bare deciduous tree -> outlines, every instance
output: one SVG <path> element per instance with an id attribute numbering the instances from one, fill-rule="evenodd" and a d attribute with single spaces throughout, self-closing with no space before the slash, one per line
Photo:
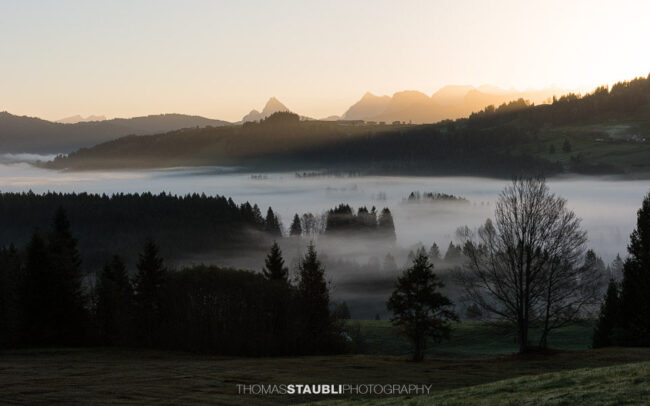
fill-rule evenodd
<path id="1" fill-rule="evenodd" d="M 580 219 L 566 207 L 566 200 L 551 194 L 543 178 L 537 178 L 517 179 L 502 191 L 496 206 L 494 222 L 488 219 L 475 235 L 465 227 L 464 253 L 467 258 L 459 276 L 466 293 L 466 298 L 478 305 L 494 317 L 512 322 L 516 327 L 520 353 L 529 349 L 529 328 L 540 327 L 542 331 L 539 347 L 546 347 L 548 334 L 553 329 L 561 327 L 581 316 L 599 301 L 603 274 L 594 266 L 583 262 L 586 233 L 580 228 Z"/>

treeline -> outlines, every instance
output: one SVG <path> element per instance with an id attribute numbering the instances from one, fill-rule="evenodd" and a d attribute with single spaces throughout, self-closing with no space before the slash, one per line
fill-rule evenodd
<path id="1" fill-rule="evenodd" d="M 497 125 L 503 125 L 515 121 L 520 125 L 536 129 L 545 124 L 559 125 L 606 117 L 610 115 L 633 115 L 650 104 L 650 73 L 647 77 L 640 77 L 630 81 L 617 82 L 609 89 L 605 86 L 599 87 L 592 92 L 582 96 L 570 93 L 559 98 L 554 97 L 552 104 L 536 106 L 530 105 L 522 99 L 505 104 L 498 107 L 490 106 L 479 112 L 471 114 L 468 121 L 470 127 L 477 128 L 484 128 Z"/>
<path id="2" fill-rule="evenodd" d="M 270 207 L 264 216 L 259 207 L 246 202 L 238 205 L 232 199 L 221 196 L 210 196 L 195 194 L 180 196 L 164 193 L 121 194 L 53 193 L 38 194 L 28 193 L 0 193 L 0 246 L 8 246 L 11 242 L 21 246 L 28 242 L 34 229 L 46 229 L 51 221 L 50 216 L 60 206 L 69 214 L 73 234 L 79 238 L 84 264 L 99 267 L 115 252 L 119 252 L 125 259 L 136 259 L 138 248 L 148 236 L 155 236 L 162 251 L 168 256 L 174 258 L 181 255 L 252 244 L 260 246 L 266 239 L 281 235 L 281 223 Z"/>
<path id="3" fill-rule="evenodd" d="M 305 213 L 301 215 L 295 214 L 289 228 L 289 236 L 305 236 L 312 237 L 319 234 L 340 237 L 365 238 L 373 238 L 390 242 L 394 242 L 396 238 L 394 222 L 390 208 L 383 208 L 380 212 L 373 206 L 370 210 L 365 206 L 359 207 L 356 213 L 352 207 L 347 204 L 340 204 L 319 216 L 309 213 Z"/>
<path id="4" fill-rule="evenodd" d="M 370 211 L 364 206 L 359 207 L 356 215 L 350 206 L 346 204 L 340 204 L 340 205 L 328 211 L 326 224 L 325 233 L 330 235 L 357 234 L 395 241 L 396 237 L 394 222 L 390 210 L 384 207 L 378 215 L 376 208 L 372 207 Z"/>
<path id="5" fill-rule="evenodd" d="M 297 281 L 292 284 L 277 244 L 273 246 L 267 257 L 263 274 L 208 266 L 197 266 L 175 271 L 168 269 L 154 241 L 148 240 L 139 254 L 134 278 L 129 277 L 124 261 L 117 255 L 105 264 L 95 286 L 84 285 L 79 251 L 64 209 L 59 209 L 49 232 L 35 232 L 27 245 L 21 250 L 13 246 L 0 250 L 0 348 L 61 346 L 108 345 L 171 349 L 249 356 L 328 353 L 345 351 L 350 344 L 330 307 L 329 287 L 325 278 L 325 271 L 312 244 L 300 262 Z"/>
<path id="6" fill-rule="evenodd" d="M 522 153 L 520 147 L 535 141 L 534 134 L 523 132 L 516 128 L 487 128 L 481 131 L 470 130 L 467 126 L 461 122 L 442 125 L 424 125 L 407 127 L 403 129 L 345 138 L 331 138 L 329 142 L 317 148 L 307 148 L 294 152 L 288 152 L 280 156 L 262 157 L 251 163 L 272 169 L 319 168 L 325 167 L 338 170 L 355 172 L 363 167 L 363 173 L 400 175 L 476 175 L 502 177 L 510 177 L 517 174 L 542 174 L 551 175 L 562 171 L 561 165 L 537 157 L 532 153 Z"/>
<path id="7" fill-rule="evenodd" d="M 463 124 L 446 123 L 441 125 L 363 127 L 341 126 L 327 122 L 276 120 L 271 115 L 266 122 L 228 127 L 193 129 L 151 136 L 126 137 L 61 156 L 45 166 L 56 169 L 67 168 L 78 169 L 164 167 L 188 165 L 240 165 L 256 171 L 329 168 L 335 170 L 356 172 L 363 168 L 363 173 L 394 174 L 438 174 L 487 175 L 505 177 L 523 173 L 539 173 L 552 174 L 562 171 L 561 166 L 519 151 L 518 147 L 533 140 L 532 136 L 515 129 L 494 128 L 483 131 L 471 131 Z"/>
<path id="8" fill-rule="evenodd" d="M 422 193 L 418 191 L 413 191 L 415 192 L 411 192 L 406 200 L 408 203 L 431 202 L 444 202 L 461 203 L 465 204 L 470 202 L 466 198 L 450 194 L 435 192 L 428 192 Z"/>

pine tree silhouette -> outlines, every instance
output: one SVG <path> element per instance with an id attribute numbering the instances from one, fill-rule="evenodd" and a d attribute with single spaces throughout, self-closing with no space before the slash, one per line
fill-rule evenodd
<path id="1" fill-rule="evenodd" d="M 282 257 L 282 253 L 276 241 L 272 246 L 270 251 L 265 260 L 265 268 L 263 269 L 263 273 L 266 278 L 270 280 L 288 282 L 288 268 L 284 267 L 284 260 Z"/>

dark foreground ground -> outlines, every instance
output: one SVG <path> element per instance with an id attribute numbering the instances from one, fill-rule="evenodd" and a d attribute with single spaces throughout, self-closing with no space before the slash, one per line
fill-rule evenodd
<path id="1" fill-rule="evenodd" d="M 255 405 L 300 403 L 328 399 L 324 397 L 288 396 L 254 396 L 237 394 L 237 384 L 430 384 L 437 395 L 447 400 L 459 394 L 453 390 L 474 394 L 474 401 L 495 392 L 491 389 L 477 389 L 468 387 L 519 377 L 587 368 L 595 368 L 650 361 L 650 349 L 615 349 L 587 350 L 591 329 L 590 325 L 573 326 L 558 332 L 551 341 L 554 347 L 560 349 L 549 355 L 534 355 L 523 357 L 511 355 L 516 346 L 510 337 L 487 325 L 480 323 L 464 323 L 457 328 L 450 341 L 429 351 L 429 359 L 421 363 L 407 362 L 408 343 L 396 336 L 386 321 L 367 321 L 360 324 L 362 336 L 366 337 L 365 355 L 351 355 L 281 358 L 236 358 L 149 350 L 102 348 L 46 349 L 15 350 L 0 352 L 0 404 L 26 404 L 33 405 L 70 404 L 182 405 L 203 404 Z M 559 377 L 566 386 L 565 392 L 572 392 L 571 380 Z M 630 382 L 642 379 L 631 375 Z M 605 371 L 600 375 L 606 377 L 612 374 Z M 508 392 L 512 392 L 510 384 L 505 384 Z"/>

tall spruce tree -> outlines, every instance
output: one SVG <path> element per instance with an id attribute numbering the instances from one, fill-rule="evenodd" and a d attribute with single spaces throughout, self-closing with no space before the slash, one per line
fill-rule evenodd
<path id="1" fill-rule="evenodd" d="M 434 242 L 431 247 L 429 251 L 429 258 L 431 262 L 437 261 L 441 259 L 441 255 L 440 250 L 437 244 Z"/>
<path id="2" fill-rule="evenodd" d="M 644 199 L 642 205 L 637 214 L 637 225 L 630 237 L 630 243 L 628 247 L 629 255 L 624 264 L 621 294 L 621 326 L 624 331 L 624 337 L 622 344 L 640 346 L 650 346 L 650 221 L 650 192 Z"/>
<path id="3" fill-rule="evenodd" d="M 100 338 L 105 345 L 125 344 L 129 342 L 133 311 L 133 289 L 127 273 L 125 265 L 119 256 L 115 255 L 104 267 L 99 279 L 97 287 L 96 319 Z"/>
<path id="4" fill-rule="evenodd" d="M 163 263 L 163 259 L 159 255 L 159 251 L 157 246 L 153 240 L 148 239 L 145 244 L 137 264 L 137 272 L 134 281 L 134 298 L 136 309 L 136 323 L 140 330 L 140 338 L 143 344 L 150 346 L 154 345 L 155 334 L 161 322 L 161 290 L 166 277 L 166 270 Z"/>
<path id="5" fill-rule="evenodd" d="M 298 290 L 302 305 L 301 311 L 303 316 L 303 333 L 304 337 L 302 341 L 307 350 L 311 352 L 314 351 L 318 352 L 324 350 L 330 338 L 327 336 L 331 333 L 332 321 L 329 309 L 330 298 L 328 285 L 325 279 L 324 273 L 325 271 L 318 257 L 313 242 L 308 247 L 308 251 L 302 259 L 299 266 L 299 273 Z"/>
<path id="6" fill-rule="evenodd" d="M 274 237 L 282 237 L 282 232 L 280 222 L 278 217 L 276 216 L 271 207 L 268 207 L 267 214 L 265 222 L 265 231 Z"/>
<path id="7" fill-rule="evenodd" d="M 55 213 L 52 231 L 47 234 L 46 242 L 36 231 L 27 247 L 25 271 L 23 283 L 24 339 L 26 343 L 45 346 L 52 345 L 79 345 L 85 341 L 89 319 L 85 293 L 82 284 L 83 275 L 81 269 L 81 263 L 76 241 L 71 235 L 69 222 L 64 209 L 60 208 Z"/>
<path id="8" fill-rule="evenodd" d="M 617 284 L 614 279 L 610 279 L 604 302 L 601 306 L 600 314 L 597 325 L 594 331 L 592 347 L 597 348 L 614 345 L 616 341 L 615 333 L 620 315 L 620 306 L 619 289 Z"/>
<path id="9" fill-rule="evenodd" d="M 52 231 L 48 235 L 48 249 L 50 264 L 50 270 L 55 276 L 53 289 L 58 290 L 59 301 L 57 316 L 60 327 L 60 342 L 67 344 L 79 344 L 84 342 L 89 319 L 87 306 L 87 299 L 83 287 L 83 275 L 81 267 L 81 261 L 76 239 L 71 235 L 70 224 L 64 209 L 60 206 L 55 213 Z"/>
<path id="10" fill-rule="evenodd" d="M 444 259 L 445 261 L 450 262 L 458 261 L 461 258 L 462 254 L 462 250 L 460 246 L 456 246 L 450 241 L 449 245 L 445 254 Z"/>
<path id="11" fill-rule="evenodd" d="M 284 282 L 288 282 L 288 269 L 284 265 L 285 262 L 282 256 L 282 253 L 279 246 L 278 246 L 277 242 L 274 242 L 265 260 L 265 268 L 263 269 L 263 273 L 266 278 L 270 280 Z"/>
<path id="12" fill-rule="evenodd" d="M 390 241 L 396 241 L 396 236 L 394 222 L 391 212 L 388 208 L 384 208 L 381 212 L 378 217 L 377 224 L 377 230 L 380 236 Z"/>
<path id="13" fill-rule="evenodd" d="M 296 215 L 295 213 L 290 229 L 290 235 L 293 236 L 301 236 L 302 234 L 302 228 L 300 218 L 297 213 Z"/>
<path id="14" fill-rule="evenodd" d="M 397 280 L 396 287 L 387 304 L 387 308 L 393 313 L 392 323 L 401 329 L 402 333 L 413 343 L 413 361 L 421 361 L 424 357 L 428 339 L 438 342 L 449 337 L 451 329 L 450 321 L 459 319 L 452 310 L 453 306 L 451 301 L 438 291 L 445 286 L 439 280 L 433 271 L 433 266 L 429 261 L 428 255 L 424 249 L 419 249 L 410 268 L 406 269 L 402 275 Z"/>

